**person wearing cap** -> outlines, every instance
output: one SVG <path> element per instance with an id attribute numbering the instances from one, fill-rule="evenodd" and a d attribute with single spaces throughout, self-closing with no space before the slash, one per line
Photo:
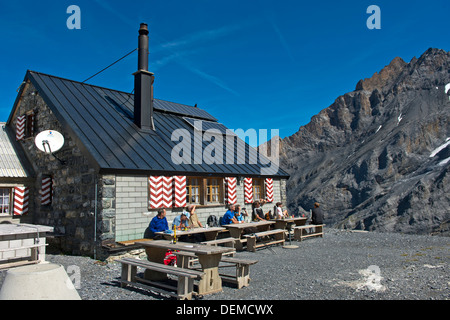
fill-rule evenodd
<path id="1" fill-rule="evenodd" d="M 314 203 L 314 209 L 313 207 L 312 211 L 311 220 L 312 218 L 311 224 L 318 225 L 323 224 L 323 219 L 324 215 L 319 203 L 317 202 Z"/>
<path id="2" fill-rule="evenodd" d="M 172 224 L 172 228 L 175 226 L 178 230 L 182 230 L 189 227 L 188 221 L 187 217 L 185 213 L 181 213 L 181 215 L 175 217 Z"/>

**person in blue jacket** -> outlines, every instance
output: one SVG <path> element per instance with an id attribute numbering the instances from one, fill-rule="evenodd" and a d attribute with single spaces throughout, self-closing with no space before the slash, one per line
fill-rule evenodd
<path id="1" fill-rule="evenodd" d="M 230 204 L 229 206 L 228 204 L 228 210 L 224 215 L 222 218 L 222 225 L 232 224 L 235 223 L 239 223 L 237 219 L 235 217 L 235 206 L 234 204 Z"/>
<path id="2" fill-rule="evenodd" d="M 159 209 L 157 214 L 151 221 L 145 233 L 144 238 L 149 238 L 154 239 L 155 237 L 155 233 L 158 232 L 162 232 L 168 230 L 169 230 L 168 223 L 166 217 L 166 210 L 164 209 Z"/>

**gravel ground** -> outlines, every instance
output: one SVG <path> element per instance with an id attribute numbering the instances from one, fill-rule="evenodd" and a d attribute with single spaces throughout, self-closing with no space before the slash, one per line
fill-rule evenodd
<path id="1" fill-rule="evenodd" d="M 296 249 L 285 249 L 281 247 L 272 247 L 258 250 L 256 253 L 242 252 L 237 253 L 236 257 L 256 259 L 260 262 L 252 266 L 250 273 L 252 280 L 249 287 L 239 290 L 225 284 L 223 292 L 206 296 L 202 300 L 365 300 L 448 300 L 450 296 L 450 278 L 448 266 L 450 259 L 449 250 L 450 238 L 367 232 L 354 232 L 331 229 L 325 229 L 325 238 L 310 238 L 300 243 L 292 241 L 300 247 Z M 119 287 L 120 271 L 120 263 L 105 263 L 84 257 L 57 255 L 46 255 L 49 262 L 61 264 L 69 271 L 68 266 L 77 266 L 81 272 L 79 294 L 83 300 L 167 300 L 168 297 L 138 289 L 123 289 Z M 4 270 L 0 275 L 0 286 L 6 273 Z"/>

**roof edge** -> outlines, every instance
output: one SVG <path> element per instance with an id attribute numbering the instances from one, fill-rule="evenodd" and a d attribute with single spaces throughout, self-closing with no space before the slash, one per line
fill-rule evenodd
<path id="1" fill-rule="evenodd" d="M 269 175 L 242 174 L 232 173 L 202 172 L 194 172 L 172 171 L 158 171 L 134 169 L 110 168 L 101 168 L 98 173 L 106 175 L 109 174 L 127 175 L 158 176 L 181 176 L 204 177 L 235 177 L 258 178 L 266 178 L 285 179 L 289 179 L 290 175 L 287 174 Z"/>

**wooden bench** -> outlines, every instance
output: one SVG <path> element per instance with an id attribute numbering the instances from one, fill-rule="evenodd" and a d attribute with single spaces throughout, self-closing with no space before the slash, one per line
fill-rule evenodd
<path id="1" fill-rule="evenodd" d="M 235 275 L 219 274 L 223 281 L 234 283 L 237 285 L 238 289 L 240 289 L 244 286 L 249 286 L 250 276 L 249 278 L 250 271 L 249 269 L 250 265 L 257 264 L 258 260 L 239 259 L 234 257 L 222 256 L 220 263 L 226 263 L 226 265 L 219 265 L 219 270 L 220 268 L 233 267 L 233 265 L 236 269 Z M 175 252 L 176 256 L 185 259 L 182 263 L 180 259 L 179 267 L 186 268 L 192 268 L 192 262 L 197 260 L 195 254 L 187 252 Z"/>
<path id="2" fill-rule="evenodd" d="M 235 276 L 223 274 L 220 275 L 223 281 L 235 283 L 238 289 L 248 286 L 250 281 L 250 265 L 256 264 L 259 261 L 257 260 L 240 259 L 232 257 L 222 257 L 221 262 L 230 264 L 236 267 L 236 271 Z M 219 268 L 227 266 L 220 266 L 219 264 Z"/>
<path id="3" fill-rule="evenodd" d="M 153 239 L 149 239 L 146 238 L 142 239 L 138 239 L 125 241 L 121 241 L 117 242 L 119 244 L 126 247 L 130 246 L 134 246 L 136 242 L 149 241 L 153 241 Z"/>
<path id="4" fill-rule="evenodd" d="M 251 234 L 244 235 L 242 236 L 247 238 L 247 250 L 250 251 L 255 252 L 256 249 L 262 247 L 280 243 L 284 244 L 285 242 L 285 230 L 279 229 L 274 229 L 276 230 L 272 230 L 255 233 Z M 274 236 L 274 240 L 273 240 L 266 241 L 262 239 L 270 236 Z M 262 240 L 258 243 L 257 244 L 257 239 Z"/>
<path id="5" fill-rule="evenodd" d="M 201 244 L 217 246 L 218 245 L 222 245 L 226 247 L 230 247 L 234 248 L 234 244 L 236 239 L 231 237 L 226 238 L 207 241 L 201 242 Z"/>
<path id="6" fill-rule="evenodd" d="M 204 276 L 204 272 L 188 269 L 184 269 L 153 262 L 130 258 L 125 258 L 118 261 L 122 263 L 121 283 L 121 287 L 125 287 L 129 285 L 170 295 L 182 300 L 186 299 L 191 300 L 194 293 L 194 280 L 200 279 Z M 178 278 L 178 283 L 177 287 L 172 286 L 154 281 L 150 281 L 136 276 L 137 272 L 137 267 L 141 267 L 150 270 L 177 276 Z M 175 289 L 176 294 L 172 293 Z"/>
<path id="7" fill-rule="evenodd" d="M 323 237 L 323 230 L 324 224 L 320 224 L 322 225 L 310 225 L 298 226 L 294 228 L 294 239 L 298 241 L 302 241 L 302 239 L 310 237 L 319 236 Z M 315 232 L 307 233 L 307 230 L 311 230 L 311 232 L 313 228 Z"/>

